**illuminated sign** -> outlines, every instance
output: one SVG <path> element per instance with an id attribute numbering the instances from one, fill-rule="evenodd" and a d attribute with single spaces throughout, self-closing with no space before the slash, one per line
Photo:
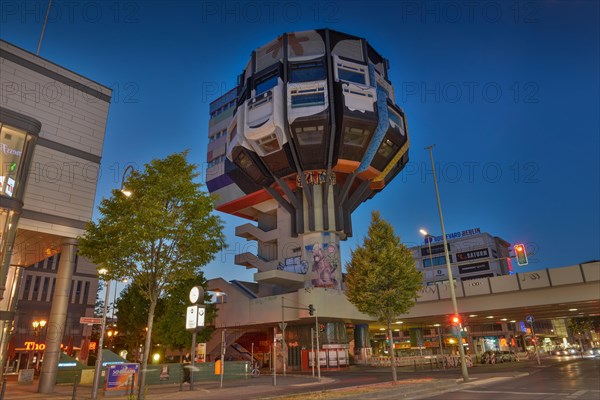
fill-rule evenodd
<path id="1" fill-rule="evenodd" d="M 456 258 L 457 262 L 467 261 L 472 260 L 483 258 L 488 258 L 489 256 L 489 252 L 488 248 L 481 248 L 483 249 L 478 249 L 470 251 L 458 253 L 456 254 Z"/>
<path id="2" fill-rule="evenodd" d="M 37 350 L 41 351 L 45 350 L 46 346 L 44 343 L 37 343 L 33 341 L 27 341 L 23 344 L 25 345 L 25 350 Z"/>
<path id="3" fill-rule="evenodd" d="M 481 233 L 480 228 L 473 228 L 465 230 L 446 234 L 446 239 L 449 240 L 474 235 Z M 424 242 L 427 244 L 430 239 L 432 243 L 433 242 L 439 242 L 443 241 L 442 235 L 438 236 L 426 236 Z"/>

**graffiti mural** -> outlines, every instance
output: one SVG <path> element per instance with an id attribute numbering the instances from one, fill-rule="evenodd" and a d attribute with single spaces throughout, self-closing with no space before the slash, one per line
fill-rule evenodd
<path id="1" fill-rule="evenodd" d="M 315 243 L 310 250 L 312 253 L 313 263 L 311 271 L 315 273 L 316 277 L 312 281 L 313 287 L 325 287 L 340 289 L 340 283 L 336 277 L 336 271 L 339 266 L 339 261 L 338 246 L 333 243 Z"/>
<path id="2" fill-rule="evenodd" d="M 301 260 L 300 256 L 295 257 L 285 258 L 285 263 L 283 266 L 280 262 L 277 266 L 277 269 L 289 272 L 306 275 L 308 268 L 308 262 L 305 260 Z"/>

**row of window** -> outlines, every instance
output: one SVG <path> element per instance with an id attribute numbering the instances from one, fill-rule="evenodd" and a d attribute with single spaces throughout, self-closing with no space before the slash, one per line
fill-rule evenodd
<path id="1" fill-rule="evenodd" d="M 56 283 L 56 277 L 26 275 L 24 289 L 20 300 L 28 300 L 46 302 L 52 301 L 53 296 Z M 69 300 L 69 303 L 76 303 L 74 304 L 87 303 L 91 281 L 77 281 L 73 280 L 71 284 L 71 292 Z"/>
<path id="2" fill-rule="evenodd" d="M 210 113 L 210 117 L 212 118 L 217 116 L 224 112 L 228 109 L 235 106 L 237 101 L 238 100 L 234 99 L 216 110 Z"/>
<path id="3" fill-rule="evenodd" d="M 218 132 L 214 135 L 209 138 L 209 143 L 211 143 L 219 139 L 227 134 L 227 129 L 223 129 L 223 130 Z"/>
<path id="4" fill-rule="evenodd" d="M 294 63 L 290 64 L 289 83 L 298 83 L 316 81 L 320 81 L 326 79 L 326 69 L 323 59 L 306 62 Z M 336 62 L 336 75 L 338 80 L 343 81 L 366 85 L 367 81 L 368 67 L 366 66 L 353 63 L 341 62 Z M 260 77 L 256 78 L 254 84 L 255 92 L 255 96 L 262 94 L 277 85 L 279 76 L 279 68 L 275 68 Z"/>
<path id="5" fill-rule="evenodd" d="M 208 168 L 210 168 L 221 163 L 225 161 L 226 156 L 225 155 L 221 155 L 212 160 L 208 163 Z"/>

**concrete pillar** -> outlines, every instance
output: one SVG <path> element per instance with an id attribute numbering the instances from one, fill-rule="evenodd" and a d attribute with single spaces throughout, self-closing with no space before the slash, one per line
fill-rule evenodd
<path id="1" fill-rule="evenodd" d="M 42 393 L 50 394 L 54 391 L 60 354 L 60 346 L 64 334 L 66 317 L 77 246 L 77 241 L 74 239 L 65 239 L 62 244 L 61 257 L 57 272 L 55 289 L 49 319 L 47 326 L 46 345 L 44 356 L 44 360 L 41 372 L 38 391 Z"/>

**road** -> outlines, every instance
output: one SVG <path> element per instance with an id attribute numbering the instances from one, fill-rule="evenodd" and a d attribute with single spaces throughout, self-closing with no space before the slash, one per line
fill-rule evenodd
<path id="1" fill-rule="evenodd" d="M 457 391 L 443 393 L 439 395 L 419 398 L 453 400 L 509 399 L 514 400 L 561 400 L 565 399 L 572 400 L 600 400 L 600 357 L 575 360 L 532 367 L 529 371 L 529 376 L 508 379 L 498 378 L 489 379 L 486 384 L 480 386 L 468 384 L 464 388 Z"/>

